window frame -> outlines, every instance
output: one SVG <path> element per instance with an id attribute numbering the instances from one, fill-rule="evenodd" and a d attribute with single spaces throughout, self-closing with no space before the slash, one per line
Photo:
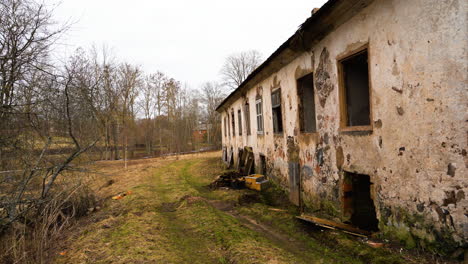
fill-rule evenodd
<path id="1" fill-rule="evenodd" d="M 251 129 L 250 112 L 250 105 L 248 101 L 246 101 L 244 105 L 244 117 L 246 132 L 247 136 L 251 135 Z"/>
<path id="2" fill-rule="evenodd" d="M 229 112 L 225 112 L 227 113 L 227 138 L 230 139 L 231 137 L 231 129 L 230 118 L 230 114 Z"/>
<path id="3" fill-rule="evenodd" d="M 339 132 L 350 132 L 357 131 L 372 132 L 373 128 L 373 117 L 372 94 L 372 85 L 371 78 L 372 80 L 371 69 L 371 60 L 369 42 L 357 48 L 352 50 L 341 55 L 336 57 L 338 76 L 339 96 L 339 100 L 340 122 Z M 363 53 L 363 52 L 367 52 L 368 78 L 369 100 L 369 119 L 370 123 L 369 125 L 351 126 L 347 126 L 348 117 L 347 112 L 346 91 L 344 75 L 343 62 L 350 59 Z"/>
<path id="4" fill-rule="evenodd" d="M 315 100 L 316 98 L 315 83 L 315 79 L 314 72 L 309 72 L 296 79 L 296 93 L 298 97 L 297 106 L 298 104 L 297 115 L 299 123 L 299 130 L 301 134 L 314 134 L 318 133 L 318 129 L 317 124 L 318 126 L 317 117 L 317 105 Z M 311 131 L 305 131 L 304 124 L 305 120 L 304 115 L 304 109 L 303 111 L 304 106 L 303 97 L 300 96 L 300 90 L 302 90 L 302 95 L 304 94 L 304 90 L 302 87 L 303 79 L 310 75 L 312 78 L 312 86 L 313 98 L 312 98 L 314 105 L 314 114 L 315 130 Z M 304 120 L 301 120 L 301 110 L 302 112 L 302 119 Z"/>
<path id="5" fill-rule="evenodd" d="M 284 124 L 283 115 L 284 115 L 282 107 L 282 98 L 281 87 L 278 87 L 271 90 L 271 95 L 270 93 L 271 99 L 272 120 L 273 134 L 276 135 L 282 135 L 284 132 Z M 278 107 L 281 113 L 281 131 L 275 131 L 274 118 L 274 110 Z M 276 93 L 278 94 L 279 102 L 279 104 L 273 105 L 273 97 Z"/>
<path id="6" fill-rule="evenodd" d="M 234 109 L 232 109 L 231 112 L 231 116 L 232 132 L 232 137 L 234 138 L 236 136 L 235 131 L 235 118 Z"/>
<path id="7" fill-rule="evenodd" d="M 264 119 L 263 112 L 264 114 L 263 107 L 263 100 L 260 96 L 260 98 L 257 98 L 255 102 L 256 110 L 256 116 L 257 130 L 257 134 L 263 135 L 264 133 Z M 259 114 L 259 110 L 260 108 L 260 113 Z M 260 123 L 261 125 L 261 130 L 260 127 Z M 260 107 L 259 106 L 260 104 Z"/>
<path id="8" fill-rule="evenodd" d="M 242 136 L 243 132 L 242 119 L 242 112 L 240 108 L 239 108 L 237 112 L 238 118 L 238 135 L 241 136 Z"/>

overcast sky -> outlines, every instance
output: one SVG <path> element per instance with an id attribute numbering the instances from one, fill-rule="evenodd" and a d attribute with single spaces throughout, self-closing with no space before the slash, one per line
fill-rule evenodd
<path id="1" fill-rule="evenodd" d="M 169 0 L 165 1 L 153 0 L 63 0 L 44 0 L 48 5 L 57 6 L 54 13 L 57 21 L 71 20 L 76 22 L 60 43 L 61 47 L 57 49 L 57 56 L 63 59 L 78 47 L 90 48 L 93 44 L 99 46 L 105 45 L 112 49 L 118 59 L 139 65 L 148 73 L 159 70 L 180 81 L 194 88 L 198 88 L 204 81 L 215 81 L 220 79 L 219 71 L 226 57 L 232 53 L 252 49 L 259 50 L 265 59 L 296 31 L 299 25 L 309 16 L 313 7 L 321 7 L 326 0 L 269 1 L 235 0 L 230 1 L 214 0 Z"/>

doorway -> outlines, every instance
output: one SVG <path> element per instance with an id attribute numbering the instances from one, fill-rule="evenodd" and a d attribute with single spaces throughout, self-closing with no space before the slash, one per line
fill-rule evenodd
<path id="1" fill-rule="evenodd" d="M 344 216 L 349 218 L 351 223 L 361 229 L 371 231 L 378 231 L 378 221 L 376 214 L 374 203 L 371 197 L 371 187 L 372 183 L 369 176 L 355 173 L 345 172 L 345 176 L 343 186 L 343 206 Z"/>

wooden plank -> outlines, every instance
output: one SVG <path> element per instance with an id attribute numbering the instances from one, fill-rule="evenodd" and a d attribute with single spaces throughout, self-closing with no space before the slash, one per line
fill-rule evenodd
<path id="1" fill-rule="evenodd" d="M 367 236 L 371 234 L 371 232 L 363 230 L 362 230 L 351 225 L 346 224 L 342 223 L 338 223 L 330 220 L 320 218 L 308 215 L 302 214 L 300 216 L 296 216 L 296 218 L 306 221 L 310 222 L 316 225 L 321 226 L 328 228 L 334 228 L 339 229 L 345 231 L 350 234 L 360 236 Z"/>

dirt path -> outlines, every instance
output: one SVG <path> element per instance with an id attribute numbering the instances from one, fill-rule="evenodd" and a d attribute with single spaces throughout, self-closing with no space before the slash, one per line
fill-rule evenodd
<path id="1" fill-rule="evenodd" d="M 326 243 L 303 232 L 301 224 L 294 219 L 292 209 L 287 207 L 283 208 L 286 212 L 271 211 L 265 203 L 250 203 L 239 205 L 239 198 L 245 195 L 258 195 L 252 190 L 210 190 L 206 186 L 224 169 L 218 158 L 218 153 L 207 153 L 173 158 L 147 160 L 131 164 L 128 171 L 123 171 L 119 162 L 99 164 L 99 169 L 107 176 L 100 180 L 104 182 L 112 180 L 113 184 L 102 188 L 102 196 L 109 197 L 113 194 L 130 191 L 130 194 L 119 200 L 107 199 L 102 209 L 81 220 L 57 252 L 62 252 L 55 259 L 55 263 L 408 263 L 401 258 L 382 249 L 373 249 L 345 235 L 335 232 L 328 232 L 325 238 Z"/>

